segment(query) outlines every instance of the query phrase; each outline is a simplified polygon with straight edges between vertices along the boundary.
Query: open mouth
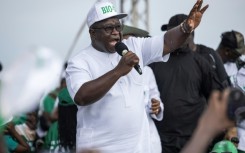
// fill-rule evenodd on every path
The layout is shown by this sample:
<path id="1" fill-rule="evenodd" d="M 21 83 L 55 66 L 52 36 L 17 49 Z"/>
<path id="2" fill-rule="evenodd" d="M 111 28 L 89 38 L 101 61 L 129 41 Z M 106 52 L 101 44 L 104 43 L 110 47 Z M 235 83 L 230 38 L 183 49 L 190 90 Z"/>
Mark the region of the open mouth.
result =
<path id="1" fill-rule="evenodd" d="M 112 40 L 112 42 L 111 40 L 109 44 L 114 47 L 116 43 L 120 41 L 120 39 L 116 39 L 118 38 Z"/>

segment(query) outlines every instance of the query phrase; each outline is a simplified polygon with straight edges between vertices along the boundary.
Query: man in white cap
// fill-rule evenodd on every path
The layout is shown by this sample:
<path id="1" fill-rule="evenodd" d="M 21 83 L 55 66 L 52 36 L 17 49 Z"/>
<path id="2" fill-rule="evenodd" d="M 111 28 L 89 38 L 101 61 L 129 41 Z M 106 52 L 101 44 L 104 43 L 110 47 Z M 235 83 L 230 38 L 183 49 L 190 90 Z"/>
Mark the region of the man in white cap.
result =
<path id="1" fill-rule="evenodd" d="M 168 58 L 167 54 L 174 50 L 183 44 L 192 31 L 199 25 L 203 14 L 208 7 L 208 5 L 202 8 L 202 0 L 198 0 L 190 12 L 188 18 L 178 26 L 166 32 L 164 36 L 158 36 L 147 38 L 137 38 L 131 37 L 126 40 L 121 40 L 122 36 L 122 26 L 119 20 L 127 15 L 123 13 L 117 13 L 112 3 L 105 1 L 96 2 L 92 7 L 87 16 L 87 23 L 89 30 L 91 41 L 91 45 L 86 48 L 70 59 L 66 71 L 66 77 L 68 90 L 71 96 L 78 107 L 77 120 L 77 130 L 76 147 L 77 151 L 89 149 L 96 149 L 103 153 L 150 153 L 149 130 L 145 108 L 143 90 L 143 80 L 142 75 L 138 74 L 133 68 L 136 64 L 142 67 L 156 61 L 163 61 L 163 58 Z M 127 45 L 129 51 L 122 57 L 115 51 L 115 44 L 121 41 Z"/>

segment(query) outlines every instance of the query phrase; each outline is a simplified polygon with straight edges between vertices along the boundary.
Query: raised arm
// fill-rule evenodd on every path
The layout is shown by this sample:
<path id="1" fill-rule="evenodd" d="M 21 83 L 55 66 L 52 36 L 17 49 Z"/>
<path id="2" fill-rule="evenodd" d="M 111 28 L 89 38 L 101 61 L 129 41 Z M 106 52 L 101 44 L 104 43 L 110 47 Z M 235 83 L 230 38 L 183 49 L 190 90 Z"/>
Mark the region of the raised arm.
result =
<path id="1" fill-rule="evenodd" d="M 178 26 L 167 31 L 164 36 L 164 42 L 163 55 L 167 54 L 179 48 L 186 40 L 192 31 L 200 24 L 203 13 L 205 12 L 208 7 L 208 5 L 202 8 L 202 6 L 203 0 L 198 0 L 193 7 L 190 12 L 187 19 L 182 23 Z"/>

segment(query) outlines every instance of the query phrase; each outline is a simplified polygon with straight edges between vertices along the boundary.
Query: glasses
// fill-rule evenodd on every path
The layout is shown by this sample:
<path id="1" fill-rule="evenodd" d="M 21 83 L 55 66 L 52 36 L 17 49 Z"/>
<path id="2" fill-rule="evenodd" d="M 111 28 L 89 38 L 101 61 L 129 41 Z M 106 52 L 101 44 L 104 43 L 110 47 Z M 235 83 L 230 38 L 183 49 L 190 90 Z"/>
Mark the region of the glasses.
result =
<path id="1" fill-rule="evenodd" d="M 90 28 L 93 29 L 104 29 L 106 33 L 110 33 L 111 34 L 112 33 L 114 29 L 119 32 L 121 32 L 123 29 L 123 25 L 113 25 L 115 26 L 110 26 L 98 27 Z"/>

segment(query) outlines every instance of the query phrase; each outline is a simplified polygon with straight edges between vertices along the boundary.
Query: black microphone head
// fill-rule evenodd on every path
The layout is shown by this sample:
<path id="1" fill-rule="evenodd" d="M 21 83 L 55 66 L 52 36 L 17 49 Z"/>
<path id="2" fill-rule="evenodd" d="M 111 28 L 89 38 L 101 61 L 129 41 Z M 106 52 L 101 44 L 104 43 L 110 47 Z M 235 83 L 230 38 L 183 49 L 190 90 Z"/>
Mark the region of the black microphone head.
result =
<path id="1" fill-rule="evenodd" d="M 122 54 L 123 50 L 128 50 L 127 46 L 123 43 L 121 42 L 117 42 L 115 45 L 115 49 L 119 55 L 124 56 Z"/>

